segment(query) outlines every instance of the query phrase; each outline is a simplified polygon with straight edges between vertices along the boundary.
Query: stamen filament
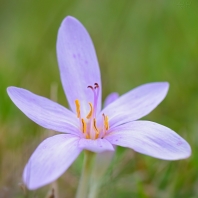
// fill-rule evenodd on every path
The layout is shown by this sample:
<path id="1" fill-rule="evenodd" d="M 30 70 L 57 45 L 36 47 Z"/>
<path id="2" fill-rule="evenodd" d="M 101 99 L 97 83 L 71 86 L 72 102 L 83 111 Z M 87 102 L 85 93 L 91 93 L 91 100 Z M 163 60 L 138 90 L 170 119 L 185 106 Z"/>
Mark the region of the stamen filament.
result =
<path id="1" fill-rule="evenodd" d="M 88 86 L 88 88 L 90 88 L 93 92 L 94 96 L 93 101 L 93 117 L 97 116 L 96 115 L 97 106 L 99 93 L 99 87 L 98 83 L 94 83 L 94 87 L 92 86 Z"/>
<path id="2" fill-rule="evenodd" d="M 97 105 L 98 101 L 99 91 L 99 87 L 98 83 L 93 84 L 95 85 L 94 88 L 94 94 L 95 96 L 94 101 L 94 105 L 95 111 L 94 112 L 94 116 L 96 116 Z"/>
<path id="3" fill-rule="evenodd" d="M 96 134 L 95 139 L 98 139 L 99 135 L 100 134 Z"/>
<path id="4" fill-rule="evenodd" d="M 90 135 L 88 134 L 86 134 L 86 139 L 90 139 Z"/>

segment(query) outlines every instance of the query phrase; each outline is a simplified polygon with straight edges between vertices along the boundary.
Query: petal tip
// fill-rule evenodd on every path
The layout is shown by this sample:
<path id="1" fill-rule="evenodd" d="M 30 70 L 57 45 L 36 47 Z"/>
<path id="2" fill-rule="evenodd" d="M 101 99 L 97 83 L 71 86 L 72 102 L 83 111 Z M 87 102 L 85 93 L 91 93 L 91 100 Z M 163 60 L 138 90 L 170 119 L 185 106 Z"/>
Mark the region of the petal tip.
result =
<path id="1" fill-rule="evenodd" d="M 7 87 L 6 92 L 7 90 L 8 96 L 10 94 L 11 88 L 12 87 Z"/>
<path id="2" fill-rule="evenodd" d="M 8 86 L 6 90 L 8 95 L 11 99 L 13 92 L 17 89 L 19 88 L 12 86 L 11 86 L 9 88 Z"/>
<path id="3" fill-rule="evenodd" d="M 165 88 L 168 90 L 170 86 L 169 82 L 163 82 Z"/>
<path id="4" fill-rule="evenodd" d="M 10 86 L 9 88 L 8 86 L 6 90 L 8 94 L 14 87 Z"/>
<path id="5" fill-rule="evenodd" d="M 165 95 L 165 97 L 169 89 L 169 83 L 167 82 L 160 82 L 156 84 L 158 88 L 158 90 L 164 93 Z"/>
<path id="6" fill-rule="evenodd" d="M 192 152 L 190 145 L 186 142 L 187 146 L 186 153 L 184 155 L 184 159 L 189 158 L 191 156 Z"/>
<path id="7" fill-rule="evenodd" d="M 191 156 L 192 152 L 190 145 L 184 140 L 183 147 L 184 145 L 183 152 L 182 150 L 179 154 L 178 152 L 178 155 L 174 155 L 176 156 L 174 157 L 166 160 L 180 160 L 189 158 Z"/>
<path id="8" fill-rule="evenodd" d="M 163 82 L 156 82 L 156 84 L 157 86 L 162 88 L 167 91 L 168 91 L 170 84 L 169 86 L 169 82 L 165 82 L 167 81 Z"/>
<path id="9" fill-rule="evenodd" d="M 67 26 L 71 24 L 73 24 L 77 22 L 77 23 L 81 23 L 74 17 L 72 16 L 68 16 L 64 18 L 61 24 L 62 27 L 62 25 Z"/>

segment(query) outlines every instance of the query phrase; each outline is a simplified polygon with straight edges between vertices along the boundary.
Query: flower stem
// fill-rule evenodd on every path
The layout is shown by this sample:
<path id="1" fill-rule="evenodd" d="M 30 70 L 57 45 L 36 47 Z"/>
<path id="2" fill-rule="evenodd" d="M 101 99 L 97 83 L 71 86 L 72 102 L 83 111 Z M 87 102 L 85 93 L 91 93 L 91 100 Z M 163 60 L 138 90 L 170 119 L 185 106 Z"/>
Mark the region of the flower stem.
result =
<path id="1" fill-rule="evenodd" d="M 95 162 L 93 168 L 91 182 L 91 187 L 89 191 L 88 198 L 95 198 L 99 197 L 99 196 L 101 185 L 104 181 L 104 177 L 106 177 L 106 175 L 108 168 L 109 168 L 114 156 L 115 152 L 110 151 L 106 151 L 102 153 L 97 153 L 96 155 Z"/>
<path id="2" fill-rule="evenodd" d="M 76 198 L 87 198 L 88 191 L 89 185 L 90 176 L 92 171 L 92 162 L 95 154 L 92 152 L 85 150 L 84 153 L 84 159 L 82 173 L 79 184 L 77 191 Z"/>
<path id="3" fill-rule="evenodd" d="M 99 189 L 101 185 L 101 181 L 100 180 L 98 181 L 93 181 L 92 179 L 92 186 L 89 193 L 88 198 L 97 198 L 99 194 Z"/>

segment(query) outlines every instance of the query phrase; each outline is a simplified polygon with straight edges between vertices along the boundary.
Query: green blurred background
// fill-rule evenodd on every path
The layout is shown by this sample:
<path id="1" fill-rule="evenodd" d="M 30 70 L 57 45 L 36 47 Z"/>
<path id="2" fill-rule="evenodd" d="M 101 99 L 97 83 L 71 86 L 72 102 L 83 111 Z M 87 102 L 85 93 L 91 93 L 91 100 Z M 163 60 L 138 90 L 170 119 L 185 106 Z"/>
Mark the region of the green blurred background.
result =
<path id="1" fill-rule="evenodd" d="M 155 0 L 151 1 L 141 0 L 125 0 L 121 1 L 109 0 L 72 0 L 42 0 L 0 0 L 0 130 L 0 198 L 19 197 L 23 198 L 46 197 L 51 185 L 38 190 L 24 193 L 21 176 L 25 164 L 39 143 L 54 132 L 50 132 L 35 124 L 20 112 L 6 95 L 6 88 L 11 85 L 25 88 L 40 95 L 57 100 L 60 104 L 67 105 L 60 80 L 56 57 L 56 43 L 57 31 L 61 22 L 65 16 L 71 15 L 79 19 L 87 29 L 93 40 L 97 53 L 102 75 L 103 89 L 103 100 L 111 92 L 115 91 L 121 94 L 137 86 L 148 82 L 161 81 L 168 81 L 170 85 L 169 93 L 160 106 L 144 119 L 151 120 L 169 127 L 174 130 L 188 141 L 192 148 L 192 155 L 189 159 L 170 162 L 156 159 L 136 153 L 129 149 L 118 148 L 117 153 L 101 187 L 101 197 L 106 198 L 114 197 L 119 198 L 198 198 L 198 123 L 197 119 L 198 107 L 198 1 L 188 0 L 175 0 L 171 1 Z M 70 198 L 74 197 L 80 174 L 83 158 L 82 154 L 69 169 L 58 181 L 59 197 Z"/>

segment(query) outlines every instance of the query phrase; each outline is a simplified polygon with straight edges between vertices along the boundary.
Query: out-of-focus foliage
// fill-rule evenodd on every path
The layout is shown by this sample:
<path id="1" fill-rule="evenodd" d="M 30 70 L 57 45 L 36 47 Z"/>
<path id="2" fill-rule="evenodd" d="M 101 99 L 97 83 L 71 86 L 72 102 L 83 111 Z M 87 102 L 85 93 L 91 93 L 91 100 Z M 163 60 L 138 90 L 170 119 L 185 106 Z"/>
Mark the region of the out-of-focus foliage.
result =
<path id="1" fill-rule="evenodd" d="M 42 128 L 31 121 L 16 108 L 6 94 L 6 88 L 12 85 L 22 87 L 49 98 L 57 95 L 57 101 L 63 105 L 67 105 L 60 81 L 56 57 L 56 43 L 57 31 L 61 22 L 65 16 L 71 15 L 79 19 L 89 31 L 96 49 L 102 73 L 103 89 L 103 99 L 109 92 L 116 91 L 121 94 L 140 84 L 156 81 L 168 81 L 170 85 L 170 90 L 167 97 L 158 108 L 145 118 L 170 127 L 187 140 L 192 147 L 192 157 L 186 160 L 172 162 L 155 159 L 136 153 L 131 150 L 118 148 L 117 154 L 101 188 L 102 197 L 107 198 L 111 197 L 120 198 L 136 197 L 143 198 L 196 198 L 198 194 L 198 156 L 198 46 L 198 11 L 198 1 L 188 0 L 158 1 L 128 0 L 119 1 L 109 0 L 102 1 L 92 0 L 71 1 L 67 0 L 16 0 L 0 0 L 0 121 L 0 198 L 21 197 L 45 197 L 51 186 L 47 186 L 34 192 L 24 191 L 21 185 L 21 177 L 24 166 L 31 154 L 39 143 L 53 133 Z M 59 192 L 59 197 L 74 197 L 80 173 L 83 156 L 81 155 L 65 174 L 58 180 Z M 56 95 L 56 86 L 58 90 Z"/>

